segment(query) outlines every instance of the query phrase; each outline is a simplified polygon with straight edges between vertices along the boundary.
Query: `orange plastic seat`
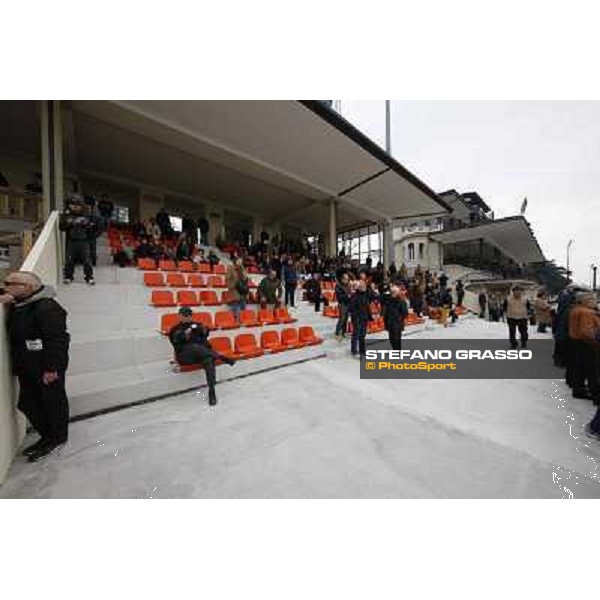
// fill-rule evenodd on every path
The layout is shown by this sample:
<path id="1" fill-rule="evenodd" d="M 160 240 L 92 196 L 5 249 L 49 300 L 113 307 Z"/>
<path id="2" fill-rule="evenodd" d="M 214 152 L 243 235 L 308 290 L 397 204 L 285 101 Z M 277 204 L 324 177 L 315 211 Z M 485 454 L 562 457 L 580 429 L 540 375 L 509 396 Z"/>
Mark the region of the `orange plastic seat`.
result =
<path id="1" fill-rule="evenodd" d="M 261 345 L 262 349 L 266 352 L 273 353 L 281 352 L 286 350 L 285 346 L 281 344 L 279 333 L 275 330 L 271 330 L 261 333 Z"/>
<path id="2" fill-rule="evenodd" d="M 211 330 L 215 328 L 212 314 L 208 312 L 197 312 L 192 315 L 193 322 L 201 324 Z"/>
<path id="3" fill-rule="evenodd" d="M 248 295 L 247 302 L 249 304 L 258 304 L 259 302 L 258 294 L 257 290 L 250 290 Z"/>
<path id="4" fill-rule="evenodd" d="M 209 338 L 209 342 L 212 349 L 221 354 L 229 358 L 237 359 L 242 358 L 239 353 L 232 348 L 231 339 L 225 335 L 220 337 L 215 337 Z"/>
<path id="5" fill-rule="evenodd" d="M 220 275 L 212 275 L 208 277 L 208 286 L 214 288 L 226 288 L 227 286 L 224 279 L 225 278 Z"/>
<path id="6" fill-rule="evenodd" d="M 177 305 L 174 299 L 173 294 L 171 291 L 156 290 L 152 292 L 151 300 L 151 304 L 156 307 L 173 307 Z"/>
<path id="7" fill-rule="evenodd" d="M 299 339 L 297 330 L 293 328 L 287 328 L 282 330 L 281 335 L 281 342 L 285 347 L 289 349 L 300 348 L 304 345 Z"/>
<path id="8" fill-rule="evenodd" d="M 211 273 L 210 263 L 204 263 L 200 262 L 198 266 L 198 271 L 201 273 Z"/>
<path id="9" fill-rule="evenodd" d="M 223 264 L 216 264 L 214 269 L 214 273 L 217 275 L 225 275 L 226 273 L 226 266 Z"/>
<path id="10" fill-rule="evenodd" d="M 215 315 L 215 328 L 220 329 L 235 329 L 240 327 L 236 320 L 233 313 L 230 311 L 218 311 Z"/>
<path id="11" fill-rule="evenodd" d="M 258 318 L 259 321 L 264 324 L 277 324 L 279 319 L 276 319 L 272 310 L 266 308 L 262 309 L 263 308 L 259 309 Z"/>
<path id="12" fill-rule="evenodd" d="M 202 275 L 194 274 L 190 274 L 187 278 L 187 283 L 189 287 L 198 288 L 202 288 L 207 287 L 204 277 Z"/>
<path id="13" fill-rule="evenodd" d="M 160 260 L 159 263 L 159 269 L 163 271 L 177 271 L 177 267 L 174 261 L 170 260 Z"/>
<path id="14" fill-rule="evenodd" d="M 310 326 L 303 326 L 299 328 L 299 341 L 306 345 L 317 345 L 323 342 L 323 339 L 316 335 L 312 327 Z"/>
<path id="15" fill-rule="evenodd" d="M 179 323 L 179 315 L 176 313 L 169 313 L 161 315 L 161 321 L 160 330 L 163 335 L 168 335 L 171 330 L 175 325 Z"/>
<path id="16" fill-rule="evenodd" d="M 292 323 L 298 320 L 292 317 L 291 317 L 286 307 L 280 307 L 274 309 L 274 316 L 276 320 L 280 323 L 286 323 L 284 324 Z"/>
<path id="17" fill-rule="evenodd" d="M 257 315 L 255 311 L 251 309 L 244 309 L 240 311 L 240 322 L 242 326 L 247 327 L 254 327 L 261 326 L 261 322 L 257 319 Z"/>
<path id="18" fill-rule="evenodd" d="M 144 274 L 144 285 L 151 287 L 164 287 L 165 285 L 164 275 L 159 272 L 148 272 Z"/>
<path id="19" fill-rule="evenodd" d="M 180 261 L 178 267 L 179 265 L 179 271 L 182 272 L 192 272 L 196 269 L 194 269 L 194 264 L 190 261 Z"/>
<path id="20" fill-rule="evenodd" d="M 186 290 L 181 290 L 177 292 L 177 303 L 181 306 L 199 306 L 200 304 L 196 291 Z"/>
<path id="21" fill-rule="evenodd" d="M 221 305 L 221 302 L 217 296 L 216 292 L 212 290 L 201 290 L 199 293 L 200 300 L 202 305 L 209 306 L 217 306 Z"/>
<path id="22" fill-rule="evenodd" d="M 327 289 L 323 291 L 323 297 L 329 302 L 334 301 L 335 299 L 335 292 L 331 290 Z"/>
<path id="23" fill-rule="evenodd" d="M 221 296 L 221 300 L 222 304 L 229 304 L 233 302 L 234 302 L 234 296 L 232 292 L 228 290 L 224 290 Z"/>
<path id="24" fill-rule="evenodd" d="M 168 285 L 172 287 L 187 287 L 187 284 L 183 275 L 179 273 L 168 273 L 166 279 Z"/>
<path id="25" fill-rule="evenodd" d="M 148 258 L 140 258 L 137 265 L 138 269 L 145 270 L 156 270 L 156 263 L 154 259 Z"/>
<path id="26" fill-rule="evenodd" d="M 265 353 L 258 345 L 255 336 L 252 334 L 247 333 L 236 336 L 235 341 L 235 351 L 238 352 L 241 358 L 251 358 L 261 356 Z"/>

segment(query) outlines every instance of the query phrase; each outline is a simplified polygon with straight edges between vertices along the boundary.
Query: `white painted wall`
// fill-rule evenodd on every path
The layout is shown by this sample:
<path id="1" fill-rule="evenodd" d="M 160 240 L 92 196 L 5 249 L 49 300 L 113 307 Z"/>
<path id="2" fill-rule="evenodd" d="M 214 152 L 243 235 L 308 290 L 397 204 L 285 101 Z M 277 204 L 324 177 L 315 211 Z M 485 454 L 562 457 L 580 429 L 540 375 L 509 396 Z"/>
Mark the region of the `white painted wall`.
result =
<path id="1" fill-rule="evenodd" d="M 0 329 L 0 485 L 4 480 L 16 451 L 23 439 L 25 432 L 25 421 L 22 415 L 16 410 L 16 382 L 10 372 L 9 347 L 6 330 L 3 325 Z M 59 280 L 62 253 L 61 248 L 61 238 L 58 226 L 58 214 L 56 211 L 51 214 L 33 248 L 21 267 L 21 270 L 34 272 L 39 275 L 45 284 L 56 286 Z M 0 307 L 4 324 L 6 307 Z"/>

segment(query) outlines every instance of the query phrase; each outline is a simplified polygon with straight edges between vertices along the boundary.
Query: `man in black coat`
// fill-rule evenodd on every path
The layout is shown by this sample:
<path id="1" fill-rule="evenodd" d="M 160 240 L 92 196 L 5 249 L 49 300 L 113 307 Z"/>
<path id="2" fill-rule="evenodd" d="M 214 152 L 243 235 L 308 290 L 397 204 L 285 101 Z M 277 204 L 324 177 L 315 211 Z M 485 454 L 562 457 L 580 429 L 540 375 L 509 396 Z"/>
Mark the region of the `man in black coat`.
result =
<path id="1" fill-rule="evenodd" d="M 65 389 L 65 373 L 68 367 L 70 338 L 66 326 L 66 312 L 54 298 L 55 292 L 52 287 L 44 286 L 36 274 L 27 272 L 13 272 L 8 275 L 5 281 L 6 292 L 0 295 L 0 302 L 9 305 L 7 324 L 13 373 L 18 377 L 20 388 L 18 406 L 40 436 L 40 440 L 23 451 L 32 463 L 58 450 L 68 439 L 69 404 Z"/>
<path id="2" fill-rule="evenodd" d="M 399 287 L 394 285 L 390 287 L 390 292 L 380 295 L 380 299 L 383 307 L 383 312 L 385 327 L 388 332 L 391 346 L 393 350 L 401 350 L 401 338 L 405 320 L 408 315 L 408 307 L 401 295 Z"/>
<path id="3" fill-rule="evenodd" d="M 351 319 L 353 330 L 351 338 L 351 352 L 353 356 L 364 356 L 366 352 L 366 337 L 368 326 L 368 322 L 373 320 L 370 305 L 375 293 L 368 289 L 365 280 L 359 280 L 356 284 L 355 290 L 350 296 L 348 304 L 348 313 Z"/>
<path id="4" fill-rule="evenodd" d="M 209 392 L 209 405 L 214 406 L 217 402 L 215 389 L 216 377 L 215 360 L 221 360 L 231 366 L 235 364 L 235 360 L 220 354 L 212 349 L 208 341 L 209 330 L 201 324 L 193 322 L 193 314 L 191 308 L 183 307 L 179 309 L 180 322 L 169 331 L 169 339 L 175 351 L 176 360 L 180 365 L 187 366 L 201 364 L 205 371 Z"/>
<path id="5" fill-rule="evenodd" d="M 202 245 L 208 245 L 208 239 L 209 223 L 207 219 L 202 217 L 197 220 L 197 225 L 200 232 L 200 238 L 199 243 Z"/>
<path id="6" fill-rule="evenodd" d="M 75 264 L 81 262 L 83 265 L 85 281 L 90 285 L 94 285 L 94 276 L 90 253 L 90 238 L 96 231 L 95 224 L 84 214 L 84 205 L 77 203 L 73 203 L 69 207 L 60 217 L 60 230 L 66 232 L 66 261 L 64 269 L 64 283 L 69 284 L 73 282 Z"/>

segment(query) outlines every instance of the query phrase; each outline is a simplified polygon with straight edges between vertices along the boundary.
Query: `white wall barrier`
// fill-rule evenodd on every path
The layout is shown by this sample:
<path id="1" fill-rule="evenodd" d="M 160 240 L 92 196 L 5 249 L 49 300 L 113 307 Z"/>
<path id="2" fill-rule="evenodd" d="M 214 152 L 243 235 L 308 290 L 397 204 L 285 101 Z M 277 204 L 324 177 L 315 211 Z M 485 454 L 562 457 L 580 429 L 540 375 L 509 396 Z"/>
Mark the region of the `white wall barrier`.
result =
<path id="1" fill-rule="evenodd" d="M 25 433 L 25 420 L 16 408 L 16 400 L 17 384 L 10 372 L 9 345 L 4 322 L 7 306 L 1 306 L 2 325 L 0 329 L 0 484 L 4 481 L 15 453 L 22 441 Z M 59 221 L 59 215 L 56 211 L 51 214 L 31 251 L 22 265 L 20 270 L 33 272 L 40 276 L 44 284 L 56 286 L 60 279 L 62 260 L 62 241 L 58 225 Z"/>

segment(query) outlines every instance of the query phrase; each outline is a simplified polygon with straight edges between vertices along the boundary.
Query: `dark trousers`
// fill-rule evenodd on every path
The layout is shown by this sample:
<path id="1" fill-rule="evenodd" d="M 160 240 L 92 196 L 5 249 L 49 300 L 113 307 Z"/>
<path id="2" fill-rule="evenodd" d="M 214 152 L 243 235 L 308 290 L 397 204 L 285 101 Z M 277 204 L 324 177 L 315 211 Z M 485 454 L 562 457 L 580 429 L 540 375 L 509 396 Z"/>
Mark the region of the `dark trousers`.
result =
<path id="1" fill-rule="evenodd" d="M 546 323 L 538 323 L 537 331 L 540 333 L 546 333 L 546 329 L 547 325 Z"/>
<path id="2" fill-rule="evenodd" d="M 90 258 L 90 250 L 89 241 L 85 240 L 80 241 L 71 241 L 67 243 L 67 258 L 64 271 L 64 275 L 65 279 L 73 279 L 75 264 L 79 263 L 83 264 L 84 274 L 86 281 L 87 281 L 93 278 L 93 270 Z"/>
<path id="3" fill-rule="evenodd" d="M 566 350 L 567 340 L 563 340 L 555 339 L 553 357 L 554 365 L 560 368 L 565 368 L 567 365 L 566 354 Z"/>
<path id="4" fill-rule="evenodd" d="M 368 323 L 367 319 L 357 318 L 353 316 L 352 321 L 353 330 L 351 338 L 351 350 L 352 354 L 356 354 L 358 352 L 364 355 L 366 352 L 366 345 L 365 341 Z"/>
<path id="5" fill-rule="evenodd" d="M 296 286 L 295 282 L 291 283 L 286 281 L 285 286 L 285 303 L 286 307 L 289 303 L 293 307 L 295 307 L 294 302 L 294 298 Z"/>
<path id="6" fill-rule="evenodd" d="M 91 239 L 89 243 L 90 257 L 90 261 L 94 267 L 97 265 L 97 246 L 96 239 L 92 240 Z"/>
<path id="7" fill-rule="evenodd" d="M 480 303 L 480 318 L 485 318 L 485 313 L 486 305 Z"/>
<path id="8" fill-rule="evenodd" d="M 419 317 L 421 317 L 421 315 L 423 308 L 423 303 L 422 299 L 418 298 L 419 299 L 414 299 L 412 303 L 412 307 L 415 314 Z"/>
<path id="9" fill-rule="evenodd" d="M 458 293 L 457 296 L 457 307 L 461 307 L 462 305 L 463 300 L 464 296 L 464 293 Z"/>
<path id="10" fill-rule="evenodd" d="M 569 340 L 567 344 L 567 359 L 566 380 L 568 385 L 572 388 L 574 393 L 582 392 L 586 387 L 586 380 L 592 388 L 594 378 L 593 371 L 593 354 L 589 346 L 584 342 L 577 340 Z"/>
<path id="11" fill-rule="evenodd" d="M 338 304 L 339 314 L 338 320 L 336 325 L 335 334 L 337 336 L 339 335 L 346 336 L 348 318 L 347 305 L 343 304 Z"/>
<path id="12" fill-rule="evenodd" d="M 315 308 L 315 312 L 319 312 L 320 310 L 321 298 L 321 294 L 318 294 L 315 298 L 314 304 Z"/>
<path id="13" fill-rule="evenodd" d="M 401 350 L 402 328 L 401 324 L 394 323 L 388 330 L 390 344 L 393 350 Z"/>
<path id="14" fill-rule="evenodd" d="M 24 413 L 31 424 L 43 439 L 58 443 L 67 442 L 68 434 L 69 406 L 65 388 L 65 372 L 59 374 L 59 379 L 53 383 L 45 385 L 42 380 L 42 374 L 32 375 L 19 375 L 18 379 L 20 387 L 18 405 L 19 410 Z"/>
<path id="15" fill-rule="evenodd" d="M 518 319 L 508 318 L 507 320 L 508 324 L 510 344 L 512 348 L 516 348 L 518 344 L 516 337 L 517 327 L 519 332 L 521 340 L 521 346 L 525 348 L 528 340 L 528 323 L 527 319 Z"/>
<path id="16" fill-rule="evenodd" d="M 179 364 L 184 366 L 188 366 L 200 364 L 203 366 L 206 376 L 206 378 L 209 389 L 214 389 L 216 382 L 216 374 L 215 361 L 219 359 L 225 359 L 225 357 L 212 349 L 211 346 L 191 343 L 184 346 L 182 350 L 178 353 L 176 357 Z"/>

